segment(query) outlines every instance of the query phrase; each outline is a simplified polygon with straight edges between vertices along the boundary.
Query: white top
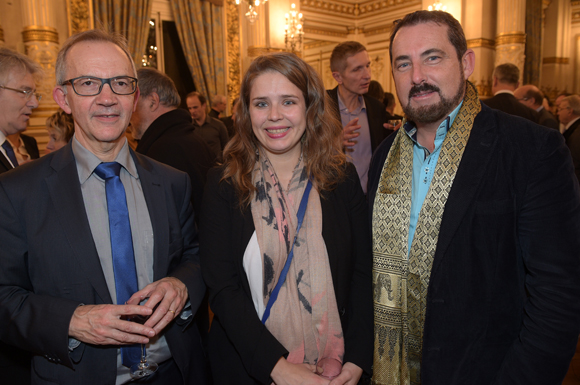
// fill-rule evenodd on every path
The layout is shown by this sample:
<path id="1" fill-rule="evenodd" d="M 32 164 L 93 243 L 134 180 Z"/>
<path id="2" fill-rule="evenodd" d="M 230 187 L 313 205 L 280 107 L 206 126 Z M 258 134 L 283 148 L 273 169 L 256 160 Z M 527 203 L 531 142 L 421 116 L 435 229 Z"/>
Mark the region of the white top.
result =
<path id="1" fill-rule="evenodd" d="M 259 317 L 261 320 L 265 310 L 263 295 L 263 267 L 262 258 L 255 230 L 248 244 L 243 257 L 243 266 L 249 282 L 253 303 Z"/>

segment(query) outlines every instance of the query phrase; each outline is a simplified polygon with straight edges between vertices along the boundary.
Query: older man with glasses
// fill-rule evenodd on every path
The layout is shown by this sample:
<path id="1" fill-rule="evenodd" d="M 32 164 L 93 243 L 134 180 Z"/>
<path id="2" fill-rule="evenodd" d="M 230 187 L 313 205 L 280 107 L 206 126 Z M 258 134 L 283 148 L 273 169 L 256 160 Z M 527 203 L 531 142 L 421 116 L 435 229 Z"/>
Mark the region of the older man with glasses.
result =
<path id="1" fill-rule="evenodd" d="M 31 164 L 0 176 L 0 238 L 3 242 L 0 257 L 0 340 L 33 352 L 32 384 L 120 384 L 131 382 L 135 374 L 130 368 L 140 363 L 144 345 L 148 360 L 160 365 L 155 373 L 138 381 L 143 384 L 205 384 L 204 360 L 198 330 L 193 324 L 193 317 L 204 295 L 205 289 L 199 266 L 197 235 L 190 201 L 191 187 L 186 174 L 133 152 L 124 135 L 139 97 L 135 66 L 122 38 L 97 30 L 90 30 L 70 37 L 63 45 L 56 62 L 56 86 L 53 91 L 54 100 L 65 112 L 73 116 L 75 133 L 69 144 Z M 143 325 L 134 319 L 144 319 Z"/>
<path id="2" fill-rule="evenodd" d="M 5 48 L 0 48 L 0 106 L 3 106 L 0 110 L 0 174 L 9 170 L 31 159 L 38 158 L 39 154 L 35 139 L 29 136 L 21 135 L 26 129 L 33 109 L 38 107 L 41 96 L 36 90 L 36 81 L 42 72 L 39 66 L 26 56 Z"/>

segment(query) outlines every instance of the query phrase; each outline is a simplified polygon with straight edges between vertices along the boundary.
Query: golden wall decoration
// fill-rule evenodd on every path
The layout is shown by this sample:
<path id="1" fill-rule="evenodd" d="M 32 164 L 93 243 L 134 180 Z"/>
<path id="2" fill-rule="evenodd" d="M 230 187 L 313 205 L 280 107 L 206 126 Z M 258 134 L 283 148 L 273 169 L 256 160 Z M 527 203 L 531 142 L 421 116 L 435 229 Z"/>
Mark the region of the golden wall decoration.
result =
<path id="1" fill-rule="evenodd" d="M 238 8 L 234 0 L 227 0 L 226 5 L 226 20 L 227 30 L 226 43 L 228 66 L 227 84 L 228 104 L 230 106 L 234 99 L 238 97 L 241 83 L 241 69 L 240 46 L 240 41 L 239 37 L 240 33 L 239 14 Z"/>
<path id="2" fill-rule="evenodd" d="M 4 32 L 2 28 L 0 26 L 0 41 L 3 42 L 4 42 Z"/>
<path id="3" fill-rule="evenodd" d="M 45 42 L 59 43 L 58 33 L 56 29 L 51 27 L 45 26 L 28 26 L 23 29 L 22 34 L 24 43 L 40 41 Z"/>
<path id="4" fill-rule="evenodd" d="M 467 40 L 467 47 L 471 49 L 476 48 L 483 48 L 494 49 L 495 47 L 495 40 L 482 38 L 477 38 L 479 39 L 471 39 Z"/>
<path id="5" fill-rule="evenodd" d="M 67 0 L 68 26 L 70 36 L 79 32 L 94 28 L 92 0 Z"/>
<path id="6" fill-rule="evenodd" d="M 317 28 L 308 27 L 304 27 L 304 33 L 308 33 L 326 36 L 331 36 L 336 37 L 347 38 L 348 34 L 348 30 L 342 31 L 340 31 L 322 28 L 317 27 Z"/>
<path id="7" fill-rule="evenodd" d="M 251 57 L 258 57 L 258 56 L 270 53 L 277 52 L 286 52 L 286 50 L 281 48 L 265 47 L 261 47 L 251 46 L 249 47 L 248 48 L 248 56 Z"/>
<path id="8" fill-rule="evenodd" d="M 497 36 L 495 42 L 495 46 L 503 45 L 518 44 L 525 44 L 526 40 L 526 34 L 522 32 L 508 32 L 506 33 L 502 33 Z"/>
<path id="9" fill-rule="evenodd" d="M 569 58 L 565 57 L 547 57 L 543 58 L 543 64 L 569 64 Z"/>
<path id="10" fill-rule="evenodd" d="M 396 7 L 401 9 L 401 6 L 408 6 L 416 4 L 420 6 L 423 2 L 420 0 L 374 0 L 357 3 L 350 3 L 341 1 L 329 0 L 301 0 L 300 6 L 302 10 L 318 11 L 327 14 L 335 14 L 343 16 L 363 16 L 381 11 L 388 10 Z"/>

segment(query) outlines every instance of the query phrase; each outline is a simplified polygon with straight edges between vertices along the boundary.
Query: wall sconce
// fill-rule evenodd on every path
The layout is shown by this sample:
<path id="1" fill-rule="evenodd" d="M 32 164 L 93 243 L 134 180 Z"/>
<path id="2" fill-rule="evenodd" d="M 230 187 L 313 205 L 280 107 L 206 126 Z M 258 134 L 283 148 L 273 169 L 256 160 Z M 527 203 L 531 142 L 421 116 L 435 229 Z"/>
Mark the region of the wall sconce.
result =
<path id="1" fill-rule="evenodd" d="M 438 1 L 432 4 L 434 5 L 429 5 L 428 7 L 428 11 L 444 11 L 444 13 L 447 9 L 447 8 L 442 2 Z"/>
<path id="2" fill-rule="evenodd" d="M 291 10 L 285 14 L 285 41 L 286 49 L 288 49 L 292 52 L 301 52 L 302 48 L 302 41 L 304 33 L 302 27 L 302 19 L 303 15 L 295 10 L 296 6 L 293 2 L 291 5 Z"/>
<path id="3" fill-rule="evenodd" d="M 261 3 L 261 1 L 259 0 L 250 0 L 250 2 L 249 2 L 245 0 L 235 0 L 235 4 L 239 6 L 240 2 L 244 2 L 248 4 L 248 11 L 245 15 L 249 22 L 253 24 L 257 19 L 258 19 L 259 15 L 256 9 Z M 263 0 L 262 3 L 264 3 L 269 0 Z"/>

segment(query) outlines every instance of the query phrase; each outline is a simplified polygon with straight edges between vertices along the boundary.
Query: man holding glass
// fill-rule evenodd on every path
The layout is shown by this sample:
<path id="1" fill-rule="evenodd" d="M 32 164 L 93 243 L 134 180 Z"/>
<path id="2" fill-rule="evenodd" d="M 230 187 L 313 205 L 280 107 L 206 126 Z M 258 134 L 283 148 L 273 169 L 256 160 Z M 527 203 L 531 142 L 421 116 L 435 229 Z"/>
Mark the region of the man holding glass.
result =
<path id="1" fill-rule="evenodd" d="M 187 175 L 129 150 L 124 134 L 139 96 L 135 66 L 121 38 L 96 30 L 90 30 L 73 36 L 63 45 L 56 63 L 56 86 L 53 92 L 54 99 L 65 112 L 74 115 L 75 135 L 67 146 L 0 178 L 0 236 L 2 243 L 0 278 L 0 340 L 33 352 L 32 383 L 85 384 L 122 384 L 131 380 L 130 368 L 141 360 L 141 344 L 146 345 L 146 358 L 159 364 L 158 371 L 140 382 L 158 384 L 205 383 L 203 356 L 196 327 L 191 322 L 205 290 L 199 269 L 197 238 L 190 200 L 191 189 Z M 132 321 L 138 318 L 146 319 L 143 325 Z"/>

